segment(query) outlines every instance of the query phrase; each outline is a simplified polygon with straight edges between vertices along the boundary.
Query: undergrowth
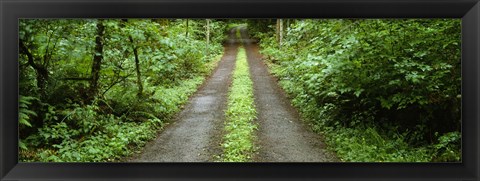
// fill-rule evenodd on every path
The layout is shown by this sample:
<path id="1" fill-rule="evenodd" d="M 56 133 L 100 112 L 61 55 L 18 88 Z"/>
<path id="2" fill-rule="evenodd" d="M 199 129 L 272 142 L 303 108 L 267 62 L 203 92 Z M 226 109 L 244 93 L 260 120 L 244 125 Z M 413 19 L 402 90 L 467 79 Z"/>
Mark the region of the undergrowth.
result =
<path id="1" fill-rule="evenodd" d="M 272 63 L 272 60 L 267 59 L 267 64 L 272 74 L 279 78 L 279 84 L 289 95 L 292 99 L 292 103 L 301 113 L 302 118 L 310 124 L 315 132 L 324 135 L 327 144 L 329 149 L 335 152 L 342 161 L 353 162 L 429 162 L 438 157 L 437 161 L 447 161 L 451 158 L 459 160 L 460 159 L 457 149 L 451 144 L 460 141 L 459 133 L 453 133 L 440 136 L 437 144 L 427 146 L 413 147 L 405 141 L 406 133 L 398 133 L 395 127 L 391 127 L 390 134 L 381 131 L 373 125 L 366 125 L 348 128 L 336 122 L 333 126 L 329 126 L 320 118 L 334 105 L 327 105 L 321 108 L 317 106 L 315 101 L 309 98 L 304 92 L 298 84 L 291 80 L 284 74 L 285 68 L 279 65 Z"/>
<path id="2" fill-rule="evenodd" d="M 270 21 L 271 26 L 262 32 L 254 32 L 254 36 L 260 40 L 262 53 L 268 61 L 271 72 L 279 78 L 279 83 L 292 99 L 292 104 L 300 110 L 304 119 L 310 122 L 314 130 L 324 135 L 329 148 L 336 152 L 340 160 L 354 162 L 461 162 L 461 119 L 460 22 L 456 20 L 420 20 L 416 19 L 402 20 L 347 20 L 311 20 L 292 20 L 284 26 L 283 37 L 275 27 L 274 21 Z M 264 25 L 252 23 L 250 29 L 260 30 Z"/>
<path id="3" fill-rule="evenodd" d="M 141 150 L 145 144 L 156 136 L 157 132 L 161 130 L 165 124 L 173 115 L 181 110 L 181 106 L 187 102 L 190 95 L 194 93 L 200 85 L 216 66 L 221 56 L 216 56 L 213 61 L 208 62 L 205 70 L 189 79 L 181 80 L 177 85 L 165 87 L 159 86 L 153 87 L 149 87 L 154 93 L 149 99 L 143 100 L 132 100 L 129 105 L 123 105 L 130 108 L 120 116 L 115 115 L 115 113 L 107 114 L 99 114 L 104 107 L 108 107 L 113 110 L 121 110 L 121 105 L 106 105 L 105 101 L 97 101 L 92 105 L 81 107 L 77 105 L 72 105 L 73 109 L 69 110 L 64 110 L 66 116 L 61 118 L 59 123 L 50 124 L 38 129 L 38 133 L 29 137 L 21 141 L 30 143 L 29 147 L 41 147 L 38 149 L 24 149 L 20 150 L 20 160 L 26 162 L 109 162 L 122 161 L 127 157 Z M 135 93 L 125 92 L 119 92 L 111 97 L 125 97 L 131 94 L 134 98 Z M 59 120 L 55 113 L 55 107 L 51 106 L 51 119 Z M 51 149 L 40 145 L 52 145 Z M 138 110 L 140 108 L 146 109 L 142 111 Z"/>

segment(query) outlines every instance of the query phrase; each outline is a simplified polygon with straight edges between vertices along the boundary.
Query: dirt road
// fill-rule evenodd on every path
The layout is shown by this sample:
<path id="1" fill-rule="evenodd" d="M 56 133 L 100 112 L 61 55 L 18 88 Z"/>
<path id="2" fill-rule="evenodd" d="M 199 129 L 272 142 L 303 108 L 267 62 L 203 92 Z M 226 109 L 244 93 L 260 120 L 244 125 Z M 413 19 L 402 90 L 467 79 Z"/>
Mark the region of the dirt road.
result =
<path id="1" fill-rule="evenodd" d="M 338 161 L 334 155 L 328 152 L 319 135 L 312 132 L 305 123 L 300 120 L 298 112 L 290 103 L 284 92 L 278 85 L 274 77 L 268 73 L 268 69 L 263 62 L 258 50 L 258 46 L 251 41 L 245 29 L 242 29 L 241 33 L 244 40 L 244 45 L 246 49 L 251 76 L 254 86 L 255 103 L 257 108 L 259 129 L 257 134 L 259 150 L 254 161 L 261 162 L 331 162 Z"/>
<path id="2" fill-rule="evenodd" d="M 305 123 L 300 120 L 298 112 L 290 103 L 284 92 L 278 85 L 274 77 L 268 73 L 268 69 L 263 62 L 257 46 L 249 37 L 246 30 L 241 28 L 241 40 L 236 38 L 236 29 L 231 30 L 230 34 L 225 46 L 225 52 L 217 68 L 214 72 L 191 98 L 186 106 L 155 140 L 149 143 L 142 152 L 131 159 L 132 162 L 209 162 L 214 161 L 214 156 L 223 153 L 220 145 L 223 134 L 228 93 L 231 82 L 231 75 L 234 69 L 238 46 L 243 42 L 246 50 L 251 76 L 254 86 L 255 103 L 258 115 L 256 121 L 259 125 L 259 129 L 256 134 L 257 139 L 255 143 L 259 149 L 254 158 L 253 162 L 333 162 L 338 161 L 334 155 L 327 151 L 324 143 L 319 135 L 312 132 Z"/>
<path id="3" fill-rule="evenodd" d="M 224 113 L 226 106 L 228 92 L 231 81 L 231 74 L 234 68 L 238 45 L 235 39 L 235 31 L 231 30 L 229 38 L 226 44 L 224 54 L 213 74 L 209 77 L 195 94 L 190 99 L 184 108 L 168 126 L 158 135 L 156 139 L 148 144 L 145 148 L 142 153 L 130 160 L 133 162 L 202 162 L 213 161 L 213 156 L 221 154 L 222 151 L 219 145 L 221 141 L 225 118 Z"/>

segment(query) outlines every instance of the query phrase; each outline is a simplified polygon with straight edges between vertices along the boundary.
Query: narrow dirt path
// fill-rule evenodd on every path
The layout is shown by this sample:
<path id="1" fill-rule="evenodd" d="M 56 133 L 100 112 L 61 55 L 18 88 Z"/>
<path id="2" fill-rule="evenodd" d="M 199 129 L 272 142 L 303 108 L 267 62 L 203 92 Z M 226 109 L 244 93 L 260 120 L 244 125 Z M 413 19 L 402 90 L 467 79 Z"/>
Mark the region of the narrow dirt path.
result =
<path id="1" fill-rule="evenodd" d="M 226 42 L 224 54 L 217 68 L 211 76 L 206 80 L 202 86 L 190 99 L 185 107 L 167 127 L 151 142 L 145 147 L 142 153 L 133 157 L 130 161 L 133 162 L 202 162 L 213 161 L 213 155 L 219 155 L 222 151 L 220 145 L 225 118 L 224 113 L 226 106 L 228 92 L 231 81 L 231 74 L 234 68 L 238 45 L 235 36 L 235 29 L 230 32 L 229 38 Z"/>
<path id="2" fill-rule="evenodd" d="M 320 136 L 308 129 L 307 125 L 300 120 L 298 113 L 294 107 L 292 107 L 289 100 L 282 89 L 278 86 L 274 77 L 269 74 L 268 69 L 263 62 L 258 50 L 258 46 L 250 40 L 245 29 L 242 29 L 241 33 L 247 53 L 251 76 L 254 84 L 254 90 L 255 102 L 258 115 L 257 116 L 259 125 L 259 129 L 257 133 L 259 149 L 254 161 L 261 162 L 331 162 L 338 161 L 335 156 L 327 151 L 325 145 L 321 140 Z"/>

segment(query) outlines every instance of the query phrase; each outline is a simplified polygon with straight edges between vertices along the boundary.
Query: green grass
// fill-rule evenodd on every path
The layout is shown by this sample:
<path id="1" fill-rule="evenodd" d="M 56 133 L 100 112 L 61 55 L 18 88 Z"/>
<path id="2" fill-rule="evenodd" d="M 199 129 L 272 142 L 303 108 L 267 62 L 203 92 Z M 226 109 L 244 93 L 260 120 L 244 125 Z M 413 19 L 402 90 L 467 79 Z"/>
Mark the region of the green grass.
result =
<path id="1" fill-rule="evenodd" d="M 240 29 L 240 27 L 237 27 L 236 30 L 236 35 L 237 39 L 243 40 L 242 39 Z"/>
<path id="2" fill-rule="evenodd" d="M 224 150 L 222 160 L 228 162 L 242 162 L 249 161 L 256 148 L 253 143 L 254 139 L 253 131 L 258 128 L 253 121 L 256 119 L 256 110 L 254 105 L 253 86 L 252 80 L 250 78 L 248 65 L 244 48 L 240 46 L 237 56 L 236 67 L 233 73 L 233 80 L 228 99 L 228 108 L 226 112 L 226 122 L 225 129 L 227 133 L 224 137 L 222 146 Z"/>

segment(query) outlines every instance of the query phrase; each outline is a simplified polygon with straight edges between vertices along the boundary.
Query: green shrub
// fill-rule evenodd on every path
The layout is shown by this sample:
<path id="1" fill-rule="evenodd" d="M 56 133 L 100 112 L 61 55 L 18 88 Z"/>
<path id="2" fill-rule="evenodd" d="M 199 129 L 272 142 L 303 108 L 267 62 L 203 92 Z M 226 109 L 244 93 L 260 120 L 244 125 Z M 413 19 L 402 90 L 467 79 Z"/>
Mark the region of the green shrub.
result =
<path id="1" fill-rule="evenodd" d="M 269 66 L 273 74 L 279 77 L 279 84 L 291 95 L 293 104 L 299 108 L 305 118 L 312 121 L 314 129 L 325 134 L 331 146 L 344 161 L 459 161 L 460 149 L 459 139 L 450 132 L 460 131 L 460 21 L 443 19 L 429 20 L 410 19 L 388 20 L 367 19 L 363 20 L 317 20 L 295 20 L 286 26 L 286 33 L 281 47 L 279 47 L 272 28 L 254 35 L 261 40 L 261 51 L 269 62 Z"/>

